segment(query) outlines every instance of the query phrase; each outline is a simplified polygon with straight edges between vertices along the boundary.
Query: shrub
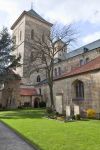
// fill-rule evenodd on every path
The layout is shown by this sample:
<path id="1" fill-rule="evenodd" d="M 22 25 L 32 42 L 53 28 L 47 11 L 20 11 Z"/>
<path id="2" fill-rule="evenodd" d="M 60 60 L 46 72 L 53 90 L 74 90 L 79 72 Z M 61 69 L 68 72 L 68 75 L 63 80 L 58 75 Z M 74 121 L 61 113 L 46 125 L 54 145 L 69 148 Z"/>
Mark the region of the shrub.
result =
<path id="1" fill-rule="evenodd" d="M 71 116 L 72 120 L 75 120 L 75 118 L 76 120 L 75 115 L 73 115 Z"/>
<path id="2" fill-rule="evenodd" d="M 23 109 L 25 107 L 22 106 L 18 106 L 18 109 Z"/>
<path id="3" fill-rule="evenodd" d="M 80 120 L 81 118 L 80 114 L 78 114 L 75 116 L 76 120 Z"/>
<path id="4" fill-rule="evenodd" d="M 28 102 L 24 102 L 24 107 L 30 107 L 30 103 Z"/>
<path id="5" fill-rule="evenodd" d="M 57 112 L 54 113 L 56 114 L 54 115 L 59 116 L 59 113 Z"/>
<path id="6" fill-rule="evenodd" d="M 39 104 L 40 109 L 41 108 L 45 108 L 46 107 L 46 103 L 43 101 L 42 100 Z"/>
<path id="7" fill-rule="evenodd" d="M 57 120 L 64 121 L 65 119 L 65 117 L 63 116 L 59 116 L 61 117 L 57 117 Z"/>
<path id="8" fill-rule="evenodd" d="M 87 117 L 90 118 L 95 118 L 96 114 L 95 110 L 93 109 L 89 109 L 85 112 L 87 112 Z"/>
<path id="9" fill-rule="evenodd" d="M 46 110 L 47 113 L 49 114 L 53 113 L 53 111 L 51 107 L 48 107 Z"/>
<path id="10" fill-rule="evenodd" d="M 49 118 L 52 119 L 56 119 L 56 116 L 54 115 L 50 115 Z"/>

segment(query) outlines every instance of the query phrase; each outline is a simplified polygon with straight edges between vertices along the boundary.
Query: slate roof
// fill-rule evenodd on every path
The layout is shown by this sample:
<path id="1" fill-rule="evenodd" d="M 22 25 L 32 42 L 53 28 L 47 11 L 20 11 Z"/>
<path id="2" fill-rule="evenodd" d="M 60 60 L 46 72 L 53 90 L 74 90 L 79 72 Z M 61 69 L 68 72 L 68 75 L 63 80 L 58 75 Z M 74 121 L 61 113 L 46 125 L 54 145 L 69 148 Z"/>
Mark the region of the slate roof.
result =
<path id="1" fill-rule="evenodd" d="M 38 19 L 47 23 L 48 22 L 44 19 L 32 9 L 26 12 L 28 13 L 28 14 Z"/>
<path id="2" fill-rule="evenodd" d="M 35 88 L 20 88 L 20 95 L 23 96 L 32 96 L 37 95 L 37 92 Z"/>
<path id="3" fill-rule="evenodd" d="M 51 26 L 52 28 L 53 24 L 49 22 L 44 19 L 32 9 L 28 11 L 23 11 L 23 12 L 15 22 L 12 26 L 12 28 L 11 26 L 12 31 L 17 24 L 22 18 L 24 15 L 29 15 L 29 16 L 41 21 L 41 22 L 45 23 L 50 26 Z"/>
<path id="4" fill-rule="evenodd" d="M 65 55 L 66 59 L 72 58 L 73 57 L 84 53 L 84 48 L 87 48 L 89 52 L 90 51 L 93 50 L 97 48 L 100 48 L 100 39 L 97 40 L 93 42 L 83 46 L 79 48 L 68 53 L 66 53 L 66 57 Z"/>

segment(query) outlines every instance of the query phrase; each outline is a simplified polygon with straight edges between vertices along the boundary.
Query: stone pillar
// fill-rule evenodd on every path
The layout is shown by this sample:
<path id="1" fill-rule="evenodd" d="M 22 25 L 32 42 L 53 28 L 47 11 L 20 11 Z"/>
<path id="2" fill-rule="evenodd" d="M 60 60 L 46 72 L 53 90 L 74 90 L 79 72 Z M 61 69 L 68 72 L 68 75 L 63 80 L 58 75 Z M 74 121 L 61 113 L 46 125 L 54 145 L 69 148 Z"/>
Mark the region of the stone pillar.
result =
<path id="1" fill-rule="evenodd" d="M 70 117 L 71 113 L 70 106 L 68 104 L 66 107 L 66 116 L 67 118 Z"/>
<path id="2" fill-rule="evenodd" d="M 56 111 L 60 114 L 62 114 L 63 110 L 62 105 L 62 95 L 56 95 Z"/>
<path id="3" fill-rule="evenodd" d="M 74 105 L 74 115 L 80 114 L 79 107 L 78 105 Z"/>

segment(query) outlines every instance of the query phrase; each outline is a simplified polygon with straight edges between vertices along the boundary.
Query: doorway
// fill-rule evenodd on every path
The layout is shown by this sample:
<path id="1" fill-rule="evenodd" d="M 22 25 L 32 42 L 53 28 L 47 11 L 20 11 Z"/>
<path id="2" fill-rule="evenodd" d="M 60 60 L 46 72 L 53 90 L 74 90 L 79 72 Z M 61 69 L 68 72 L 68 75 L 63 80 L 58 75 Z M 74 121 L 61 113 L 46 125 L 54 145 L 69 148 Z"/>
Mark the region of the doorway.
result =
<path id="1" fill-rule="evenodd" d="M 39 98 L 35 98 L 34 103 L 34 108 L 39 108 L 39 103 L 40 99 Z"/>

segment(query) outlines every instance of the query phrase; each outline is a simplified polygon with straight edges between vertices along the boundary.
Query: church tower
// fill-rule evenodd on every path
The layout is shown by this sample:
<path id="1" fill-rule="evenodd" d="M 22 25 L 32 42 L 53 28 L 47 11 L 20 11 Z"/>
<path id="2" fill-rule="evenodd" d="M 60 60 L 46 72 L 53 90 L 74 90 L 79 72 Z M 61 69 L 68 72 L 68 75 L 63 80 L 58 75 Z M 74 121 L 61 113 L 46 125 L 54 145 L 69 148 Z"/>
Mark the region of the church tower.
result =
<path id="1" fill-rule="evenodd" d="M 30 64 L 32 64 L 32 45 L 31 45 L 33 41 L 35 36 L 42 37 L 45 31 L 45 33 L 50 34 L 50 30 L 52 26 L 52 24 L 43 19 L 43 18 L 32 9 L 28 11 L 24 11 L 15 22 L 12 26 L 11 28 L 13 32 L 13 36 L 15 40 L 16 48 L 15 52 L 17 56 L 20 52 L 21 56 L 21 64 L 23 65 L 16 70 L 18 74 L 22 77 L 22 81 L 27 84 L 29 82 L 30 74 Z M 34 53 L 33 54 L 34 56 Z"/>

